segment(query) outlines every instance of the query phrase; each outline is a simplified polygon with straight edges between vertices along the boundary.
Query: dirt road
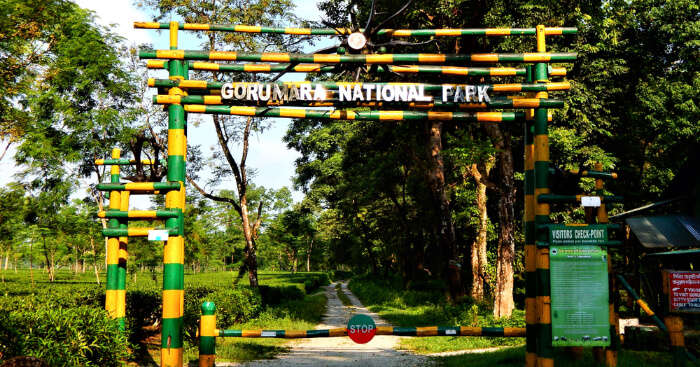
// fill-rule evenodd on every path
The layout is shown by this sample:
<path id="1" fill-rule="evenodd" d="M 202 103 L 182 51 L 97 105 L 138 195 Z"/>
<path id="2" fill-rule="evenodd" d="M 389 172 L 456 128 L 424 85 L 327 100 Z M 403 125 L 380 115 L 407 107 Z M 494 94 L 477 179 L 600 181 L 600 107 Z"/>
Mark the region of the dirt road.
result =
<path id="1" fill-rule="evenodd" d="M 274 360 L 255 361 L 236 365 L 250 367 L 265 366 L 341 366 L 368 367 L 372 366 L 387 367 L 431 366 L 433 364 L 429 357 L 414 355 L 404 351 L 396 351 L 400 337 L 392 336 L 375 336 L 368 344 L 356 344 L 347 337 L 302 339 L 294 343 L 290 352 L 280 355 Z M 387 325 L 387 323 L 376 314 L 369 312 L 349 290 L 346 283 L 341 283 L 342 289 L 349 297 L 354 306 L 345 307 L 337 296 L 334 283 L 324 288 L 328 300 L 326 313 L 323 318 L 321 324 L 317 325 L 316 329 L 325 329 L 345 327 L 350 318 L 356 313 L 366 314 L 373 318 L 377 325 Z M 217 366 L 224 366 L 228 364 L 217 364 Z"/>

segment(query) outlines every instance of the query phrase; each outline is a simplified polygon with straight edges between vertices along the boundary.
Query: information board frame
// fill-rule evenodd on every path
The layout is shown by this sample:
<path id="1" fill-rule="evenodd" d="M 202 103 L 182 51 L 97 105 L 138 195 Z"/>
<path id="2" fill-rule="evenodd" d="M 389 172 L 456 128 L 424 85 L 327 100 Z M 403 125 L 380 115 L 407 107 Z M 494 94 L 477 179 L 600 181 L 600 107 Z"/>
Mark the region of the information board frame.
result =
<path id="1" fill-rule="evenodd" d="M 606 347 L 611 345 L 611 337 L 609 321 L 609 302 L 608 261 L 606 247 L 589 245 L 568 245 L 562 246 L 552 245 L 549 250 L 550 258 L 551 315 L 552 323 L 552 346 L 557 347 L 573 346 L 590 347 Z M 575 298 L 576 305 L 571 301 Z"/>

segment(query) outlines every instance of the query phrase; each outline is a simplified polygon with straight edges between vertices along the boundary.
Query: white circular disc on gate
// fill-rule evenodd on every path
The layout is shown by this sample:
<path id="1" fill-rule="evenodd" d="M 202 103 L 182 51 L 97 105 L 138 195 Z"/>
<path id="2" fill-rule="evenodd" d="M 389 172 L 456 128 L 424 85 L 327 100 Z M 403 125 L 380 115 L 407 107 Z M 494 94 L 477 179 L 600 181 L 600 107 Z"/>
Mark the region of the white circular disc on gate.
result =
<path id="1" fill-rule="evenodd" d="M 348 44 L 352 49 L 359 50 L 365 47 L 367 41 L 363 33 L 357 32 L 350 34 L 348 38 Z"/>

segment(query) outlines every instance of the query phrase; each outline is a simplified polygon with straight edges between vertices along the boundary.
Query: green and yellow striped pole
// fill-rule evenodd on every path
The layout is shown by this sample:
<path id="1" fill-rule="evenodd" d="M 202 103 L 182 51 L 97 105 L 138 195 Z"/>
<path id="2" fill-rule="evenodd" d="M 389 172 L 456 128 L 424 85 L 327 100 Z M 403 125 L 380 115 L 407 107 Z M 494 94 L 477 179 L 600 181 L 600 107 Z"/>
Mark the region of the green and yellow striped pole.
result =
<path id="1" fill-rule="evenodd" d="M 616 281 L 613 270 L 612 258 L 608 253 L 608 269 L 609 303 L 609 317 L 611 340 L 610 346 L 605 349 L 605 365 L 608 367 L 613 367 L 617 366 L 618 358 L 618 349 L 620 341 L 618 322 L 618 316 L 616 310 L 616 304 L 615 300 L 616 290 Z M 597 209 L 597 219 L 599 224 L 607 224 L 609 220 L 605 204 L 602 200 L 600 205 Z M 604 183 L 602 178 L 598 177 L 595 180 L 595 193 L 600 197 L 604 197 Z M 602 172 L 603 168 L 602 164 L 599 162 L 595 164 L 595 171 Z"/>
<path id="2" fill-rule="evenodd" d="M 185 167 L 186 144 L 185 131 L 186 122 L 183 106 L 179 104 L 170 104 L 168 108 L 169 121 L 168 126 L 168 167 L 167 178 L 169 182 L 180 182 L 180 189 L 166 192 L 165 209 L 179 211 L 178 217 L 165 219 L 166 228 L 171 232 L 176 229 L 178 234 L 169 236 L 163 251 L 164 258 L 162 308 L 161 355 L 161 367 L 181 367 L 183 363 L 183 320 L 184 298 L 184 243 L 183 222 Z M 171 79 L 182 79 L 186 78 L 183 62 L 178 60 L 169 62 L 169 75 Z M 176 50 L 177 44 L 178 22 L 170 22 L 170 50 Z M 183 91 L 178 88 L 171 88 L 168 94 L 177 95 L 182 95 Z"/>
<path id="3" fill-rule="evenodd" d="M 534 195 L 536 203 L 535 208 L 535 220 L 537 231 L 537 240 L 547 241 L 547 235 L 545 231 L 541 230 L 540 226 L 549 222 L 550 209 L 549 204 L 538 201 L 538 195 L 548 194 L 550 191 L 548 183 L 549 168 L 548 113 L 547 108 L 536 108 L 534 120 L 534 172 L 535 180 Z M 536 272 L 537 276 L 536 305 L 538 315 L 537 366 L 542 367 L 550 367 L 554 365 L 552 344 L 550 284 L 549 247 L 537 249 Z M 547 64 L 543 62 L 535 63 L 535 83 L 548 83 Z M 546 47 L 544 25 L 537 25 L 537 49 L 538 53 L 545 53 Z M 548 98 L 547 92 L 538 92 L 535 98 Z"/>
<path id="4" fill-rule="evenodd" d="M 526 278 L 525 300 L 526 322 L 526 367 L 535 367 L 537 362 L 537 329 L 536 296 L 536 271 L 537 249 L 535 243 L 535 236 L 536 232 L 535 223 L 535 215 L 534 190 L 535 186 L 534 173 L 534 156 L 533 125 L 532 121 L 526 121 L 524 125 L 524 159 L 525 165 L 524 188 L 524 196 L 525 200 L 524 209 L 525 264 Z M 533 79 L 532 71 L 532 66 L 528 66 L 526 79 L 527 83 L 531 83 Z M 527 112 L 534 116 L 534 109 Z"/>
<path id="5" fill-rule="evenodd" d="M 159 50 L 143 49 L 138 52 L 141 59 L 197 60 L 222 61 L 278 62 L 283 63 L 353 64 L 402 64 L 406 63 L 427 64 L 460 63 L 502 63 L 506 62 L 513 63 L 528 63 L 563 62 L 576 61 L 577 53 L 548 53 L 544 52 L 528 53 L 490 53 L 468 54 L 436 54 L 428 53 L 406 54 L 305 54 L 283 53 L 241 53 L 233 51 L 199 50 Z"/>
<path id="6" fill-rule="evenodd" d="M 126 290 L 125 290 L 128 253 L 127 245 L 128 245 L 128 236 L 120 236 L 119 239 L 118 265 L 117 269 L 118 273 L 118 286 L 119 291 L 117 295 L 117 318 L 122 328 L 126 327 L 125 326 L 126 294 Z M 120 205 L 121 211 L 128 211 L 129 205 L 130 194 L 128 191 L 120 192 Z M 128 219 L 118 219 L 119 223 L 119 228 L 128 230 Z"/>
<path id="7" fill-rule="evenodd" d="M 105 302 L 105 308 L 111 317 L 119 320 L 120 329 L 124 330 L 125 326 L 124 321 L 125 285 L 125 263 L 123 268 L 120 263 L 120 250 L 121 240 L 119 236 L 108 236 L 107 241 L 107 276 Z M 121 210 L 122 206 L 121 191 L 111 191 L 109 197 L 109 210 Z M 117 164 L 110 167 L 110 180 L 112 184 L 119 184 L 120 180 L 120 168 Z M 108 220 L 108 229 L 118 229 L 122 226 L 117 218 Z M 111 154 L 111 159 L 120 159 L 121 149 L 113 148 Z M 122 276 L 122 270 L 124 270 L 123 278 Z"/>
<path id="8" fill-rule="evenodd" d="M 194 31 L 215 31 L 268 34 L 307 35 L 348 35 L 356 31 L 349 28 L 306 28 L 288 27 L 280 28 L 233 24 L 178 23 L 178 29 Z M 379 29 L 376 34 L 380 36 L 407 37 L 429 36 L 438 37 L 477 36 L 503 36 L 536 35 L 536 28 L 446 28 L 444 29 Z M 577 33 L 577 29 L 572 27 L 547 27 L 544 31 L 546 35 L 568 35 Z M 149 22 L 134 22 L 134 28 L 151 29 L 167 29 L 171 27 L 169 23 Z M 356 32 L 364 32 L 364 29 L 360 29 Z"/>
<path id="9" fill-rule="evenodd" d="M 214 302 L 204 302 L 201 307 L 201 316 L 199 326 L 199 367 L 214 367 L 216 354 L 216 338 L 219 334 L 216 328 L 216 317 L 215 313 L 216 309 Z"/>
<path id="10" fill-rule="evenodd" d="M 663 318 L 670 337 L 670 341 L 673 358 L 673 367 L 684 367 L 686 364 L 686 350 L 683 332 L 683 320 L 681 317 L 674 315 L 670 315 Z"/>

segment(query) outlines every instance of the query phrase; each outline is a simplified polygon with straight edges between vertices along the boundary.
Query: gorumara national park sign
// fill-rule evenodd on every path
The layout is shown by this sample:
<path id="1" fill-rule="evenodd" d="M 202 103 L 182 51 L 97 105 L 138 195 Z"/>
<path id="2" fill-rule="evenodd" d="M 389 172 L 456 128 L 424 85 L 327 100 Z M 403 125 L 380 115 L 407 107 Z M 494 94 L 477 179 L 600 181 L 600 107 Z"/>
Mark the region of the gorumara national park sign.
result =
<path id="1" fill-rule="evenodd" d="M 277 83 L 225 83 L 221 88 L 222 99 L 248 101 L 276 101 L 281 102 L 304 101 L 326 101 L 335 97 L 339 102 L 362 101 L 408 102 L 432 102 L 436 97 L 425 94 L 425 85 L 419 84 L 350 83 L 345 84 L 339 83 L 337 91 L 327 89 L 320 84 L 281 85 Z M 490 102 L 487 85 L 453 85 L 443 84 L 440 98 L 442 102 L 466 103 L 471 102 Z"/>

